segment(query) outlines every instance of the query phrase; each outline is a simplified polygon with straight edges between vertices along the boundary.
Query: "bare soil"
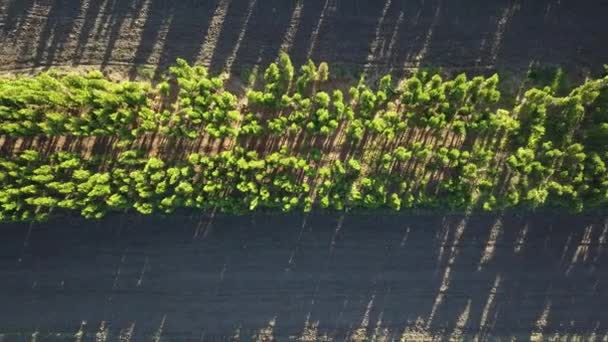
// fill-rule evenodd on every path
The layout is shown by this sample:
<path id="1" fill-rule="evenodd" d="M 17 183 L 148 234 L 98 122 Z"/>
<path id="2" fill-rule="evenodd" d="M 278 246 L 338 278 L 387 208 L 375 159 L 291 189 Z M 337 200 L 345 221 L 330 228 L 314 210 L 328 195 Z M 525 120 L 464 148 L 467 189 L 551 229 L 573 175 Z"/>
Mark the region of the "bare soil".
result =
<path id="1" fill-rule="evenodd" d="M 571 215 L 554 213 L 457 216 L 432 214 L 370 215 L 315 214 L 310 216 L 262 214 L 238 217 L 173 216 L 169 218 L 118 216 L 94 222 L 64 219 L 33 226 L 28 234 L 28 225 L 3 225 L 0 246 L 0 337 L 1 341 L 24 341 L 36 333 L 37 341 L 73 340 L 80 333 L 83 341 L 92 341 L 104 333 L 110 342 L 131 336 L 131 342 L 162 337 L 161 341 L 224 341 L 237 334 L 242 341 L 275 339 L 281 341 L 302 338 L 309 341 L 362 339 L 419 341 L 434 340 L 522 340 L 558 338 L 565 340 L 605 340 L 608 336 L 607 254 L 608 218 L 604 215 Z"/>
<path id="2" fill-rule="evenodd" d="M 47 340 L 124 340 L 189 341 L 238 339 L 277 340 L 369 339 L 384 340 L 521 340 L 557 338 L 608 341 L 608 269 L 605 265 L 608 239 L 608 222 L 605 215 L 536 214 L 474 215 L 470 216 L 416 215 L 310 215 L 223 217 L 173 216 L 169 218 L 126 216 L 94 221 L 60 219 L 40 225 L 0 225 L 0 341 Z M 337 79 L 354 78 L 360 71 L 404 73 L 419 66 L 486 73 L 501 69 L 502 75 L 518 79 L 532 64 L 559 65 L 579 76 L 599 72 L 608 60 L 607 2 L 587 0 L 461 0 L 379 0 L 98 0 L 0 0 L 0 73 L 29 72 L 51 68 L 98 68 L 133 76 L 157 76 L 179 57 L 210 66 L 215 71 L 230 71 L 237 75 L 274 60 L 281 49 L 288 51 L 298 65 L 310 57 L 329 62 Z"/>
<path id="3" fill-rule="evenodd" d="M 474 0 L 452 1 L 445 0 L 377 1 L 351 0 L 211 0 L 121 0 L 0 0 L 0 68 L 3 72 L 37 70 L 50 67 L 89 66 L 148 74 L 162 71 L 179 57 L 211 66 L 215 70 L 230 70 L 238 73 L 259 64 L 264 65 L 276 58 L 280 49 L 289 51 L 298 65 L 309 57 L 330 62 L 340 77 L 349 77 L 362 70 L 402 72 L 420 66 L 483 72 L 498 69 L 520 72 L 535 63 L 563 66 L 581 73 L 599 71 L 608 60 L 607 32 L 605 22 L 608 5 L 607 1 L 543 0 L 532 1 L 512 0 Z"/>

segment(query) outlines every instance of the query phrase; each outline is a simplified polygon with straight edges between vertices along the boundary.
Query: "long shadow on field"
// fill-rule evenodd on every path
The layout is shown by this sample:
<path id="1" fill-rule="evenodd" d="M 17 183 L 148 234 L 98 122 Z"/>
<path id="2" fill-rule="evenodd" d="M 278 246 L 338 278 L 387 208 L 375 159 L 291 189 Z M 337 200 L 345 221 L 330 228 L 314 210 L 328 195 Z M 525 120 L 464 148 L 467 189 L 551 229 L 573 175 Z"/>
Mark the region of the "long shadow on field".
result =
<path id="1" fill-rule="evenodd" d="M 41 65 L 52 65 L 56 55 L 61 53 L 64 49 L 64 46 L 69 39 L 74 27 L 74 18 L 78 16 L 84 0 L 53 0 L 47 15 L 51 19 L 46 21 L 39 37 L 34 60 Z"/>
<path id="2" fill-rule="evenodd" d="M 1 63 L 5 70 L 42 66 L 83 64 L 109 66 L 120 65 L 133 66 L 131 72 L 136 71 L 138 65 L 151 64 L 161 72 L 179 57 L 208 64 L 216 71 L 229 69 L 237 72 L 257 64 L 265 65 L 276 58 L 280 49 L 288 50 L 298 66 L 309 57 L 332 64 L 340 76 L 355 76 L 360 71 L 386 72 L 391 71 L 398 73 L 421 66 L 484 70 L 497 68 L 502 69 L 526 70 L 530 63 L 557 64 L 578 69 L 599 69 L 608 60 L 603 15 L 608 9 L 608 3 L 599 1 L 583 3 L 574 0 L 525 2 L 518 0 L 491 1 L 470 0 L 459 2 L 442 0 L 376 1 L 302 0 L 295 1 L 259 0 L 170 1 L 166 0 L 86 1 L 46 0 L 42 1 L 0 0 L 0 17 L 2 50 Z"/>
<path id="3" fill-rule="evenodd" d="M 104 52 L 101 65 L 105 67 L 112 63 L 113 59 L 112 55 L 124 30 L 133 28 L 133 24 L 127 26 L 123 26 L 128 19 L 141 13 L 148 1 L 144 0 L 133 0 L 128 2 L 117 0 L 104 2 L 105 7 L 101 8 L 101 15 L 95 13 L 96 9 L 96 2 L 90 3 L 83 26 L 79 31 L 79 37 L 77 49 L 77 54 L 78 61 L 76 64 L 80 63 L 82 56 L 86 50 L 87 39 L 93 32 L 93 28 L 95 28 L 95 37 L 99 38 L 103 37 L 108 41 L 104 46 Z"/>
<path id="4" fill-rule="evenodd" d="M 173 64 L 177 58 L 183 58 L 191 62 L 195 60 L 199 51 L 199 47 L 202 43 L 210 20 L 217 1 L 178 1 L 152 0 L 148 6 L 148 10 L 137 50 L 134 58 L 135 64 L 148 64 L 150 57 L 155 50 L 160 50 L 160 55 L 157 59 L 157 63 L 164 66 Z"/>
<path id="5" fill-rule="evenodd" d="M 291 336 L 307 336 L 311 340 L 377 337 L 414 339 L 434 336 L 445 339 L 461 336 L 466 340 L 505 337 L 602 337 L 606 332 L 608 293 L 604 288 L 608 270 L 604 264 L 608 225 L 605 217 L 531 214 L 523 216 L 512 214 L 463 216 L 314 214 L 306 217 L 295 215 L 254 215 L 242 217 L 217 217 L 213 220 L 192 216 L 164 218 L 114 217 L 95 222 L 63 220 L 32 226 L 28 236 L 28 225 L 3 225 L 0 243 L 0 303 L 0 333 L 9 336 L 57 333 L 72 336 L 79 331 L 85 332 L 85 340 L 93 340 L 100 330 L 114 340 L 131 334 L 134 341 L 161 335 L 171 340 L 219 339 L 237 335 L 243 340 L 268 337 L 284 340 Z"/>
<path id="6" fill-rule="evenodd" d="M 36 1 L 34 0 L 22 0 L 18 1 L 10 0 L 4 0 L 0 2 L 0 3 L 5 13 L 6 17 L 3 28 L 4 33 L 6 33 L 15 30 L 20 31 L 24 20 Z"/>

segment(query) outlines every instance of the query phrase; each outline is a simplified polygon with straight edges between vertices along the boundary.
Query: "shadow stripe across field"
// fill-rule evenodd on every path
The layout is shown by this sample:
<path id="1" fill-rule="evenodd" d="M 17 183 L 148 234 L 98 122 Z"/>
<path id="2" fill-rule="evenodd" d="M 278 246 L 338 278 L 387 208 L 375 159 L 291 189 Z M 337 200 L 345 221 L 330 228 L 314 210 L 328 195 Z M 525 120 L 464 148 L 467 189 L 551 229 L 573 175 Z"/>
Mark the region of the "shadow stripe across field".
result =
<path id="1" fill-rule="evenodd" d="M 237 72 L 255 65 L 266 65 L 277 58 L 280 49 L 287 49 L 297 65 L 303 64 L 308 57 L 329 62 L 339 78 L 363 69 L 398 72 L 420 66 L 481 70 L 494 69 L 526 70 L 531 63 L 560 65 L 581 71 L 600 70 L 608 60 L 608 47 L 606 43 L 605 15 L 608 11 L 608 2 L 592 0 L 541 0 L 533 1 L 511 0 L 427 0 L 291 0 L 211 0 L 111 0 L 103 1 L 81 0 L 0 0 L 0 71 L 20 70 L 38 67 L 83 65 L 125 67 L 135 73 L 139 66 L 162 67 L 173 64 L 178 57 L 211 66 L 214 71 L 229 69 Z"/>
<path id="2" fill-rule="evenodd" d="M 312 333 L 317 341 L 324 337 L 336 340 L 381 337 L 399 340 L 402 336 L 453 337 L 488 339 L 514 337 L 527 340 L 532 337 L 605 338 L 608 331 L 608 303 L 606 258 L 608 223 L 602 215 L 520 214 L 458 216 L 422 215 L 348 215 L 316 213 L 307 217 L 300 215 L 252 215 L 240 217 L 112 217 L 97 221 L 61 219 L 33 226 L 25 246 L 28 225 L 2 225 L 0 244 L 0 334 L 5 341 L 20 340 L 37 332 L 38 340 L 52 340 L 49 336 L 72 337 L 80 332 L 85 340 L 94 341 L 102 326 L 110 342 L 130 335 L 133 342 L 161 336 L 163 341 L 220 340 L 236 335 L 242 340 L 265 340 L 269 335 L 280 341 Z"/>

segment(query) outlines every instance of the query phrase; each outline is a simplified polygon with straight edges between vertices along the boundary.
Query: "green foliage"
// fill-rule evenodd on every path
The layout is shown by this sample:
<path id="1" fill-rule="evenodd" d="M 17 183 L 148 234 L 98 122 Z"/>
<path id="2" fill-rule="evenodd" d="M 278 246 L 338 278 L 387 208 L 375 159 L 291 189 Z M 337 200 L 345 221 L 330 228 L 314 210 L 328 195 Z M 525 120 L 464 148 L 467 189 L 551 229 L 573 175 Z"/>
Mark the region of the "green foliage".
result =
<path id="1" fill-rule="evenodd" d="M 309 61 L 297 73 L 288 55 L 282 53 L 276 62 L 269 65 L 243 99 L 226 89 L 226 75 L 210 76 L 206 69 L 180 60 L 170 70 L 168 78 L 157 84 L 109 80 L 98 72 L 82 75 L 53 73 L 0 79 L 0 134 L 8 138 L 73 136 L 82 137 L 98 136 L 117 138 L 116 153 L 86 157 L 73 153 L 26 150 L 0 157 L 0 221 L 44 220 L 56 209 L 80 212 L 84 217 L 97 218 L 114 211 L 136 211 L 143 214 L 170 213 L 183 207 L 237 213 L 252 210 L 309 211 L 318 207 L 332 210 L 389 208 L 396 211 L 414 207 L 494 210 L 521 205 L 532 207 L 557 206 L 579 211 L 589 208 L 604 208 L 608 202 L 608 77 L 589 80 L 577 87 L 568 90 L 560 70 L 542 87 L 528 89 L 511 109 L 500 108 L 499 75 L 470 78 L 463 74 L 450 78 L 423 71 L 397 83 L 387 74 L 371 85 L 363 78 L 346 93 L 325 83 L 330 77 L 328 64 Z M 230 148 L 204 155 L 192 153 L 183 158 L 148 157 L 144 151 L 128 150 L 148 134 L 190 140 L 203 138 L 228 139 Z M 242 146 L 255 146 L 260 140 L 279 137 L 288 141 L 263 153 L 245 150 Z M 291 146 L 297 137 L 302 146 L 291 152 L 281 146 Z M 339 152 L 330 143 L 341 142 L 344 135 L 348 140 Z"/>
<path id="2" fill-rule="evenodd" d="M 91 72 L 85 75 L 71 74 L 60 75 L 51 71 L 34 77 L 22 76 L 15 78 L 0 78 L 0 133 L 12 136 L 26 136 L 43 135 L 52 136 L 68 134 L 78 136 L 86 136 L 95 135 L 102 136 L 117 135 L 123 138 L 132 138 L 135 129 L 137 134 L 150 128 L 153 115 L 151 108 L 152 87 L 146 83 L 124 81 L 118 83 L 109 81 L 99 72 Z"/>

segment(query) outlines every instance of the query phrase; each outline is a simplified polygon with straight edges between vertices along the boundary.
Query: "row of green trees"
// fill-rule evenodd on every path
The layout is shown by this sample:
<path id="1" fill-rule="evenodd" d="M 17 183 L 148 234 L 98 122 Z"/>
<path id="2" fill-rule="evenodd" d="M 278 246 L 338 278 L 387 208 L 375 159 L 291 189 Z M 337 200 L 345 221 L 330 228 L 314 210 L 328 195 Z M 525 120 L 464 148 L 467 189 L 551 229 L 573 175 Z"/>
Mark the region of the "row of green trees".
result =
<path id="1" fill-rule="evenodd" d="M 454 178 L 459 186 L 441 188 L 441 192 L 434 195 L 428 191 L 429 178 L 413 181 L 422 174 L 418 172 L 408 179 L 407 166 L 431 160 L 436 167 L 448 166 L 430 157 L 430 153 L 418 144 L 407 148 L 401 147 L 382 155 L 366 172 L 360 160 L 351 158 L 344 162 L 337 160 L 323 164 L 319 153 L 312 153 L 305 158 L 294 156 L 283 150 L 262 157 L 253 151 L 246 151 L 239 147 L 210 156 L 191 154 L 185 161 L 167 162 L 157 158 L 145 158 L 141 152 L 129 150 L 122 153 L 115 159 L 105 160 L 98 157 L 86 159 L 75 154 L 63 152 L 47 156 L 32 150 L 25 151 L 13 158 L 0 160 L 0 220 L 45 219 L 55 208 L 77 210 L 85 217 L 99 218 L 107 212 L 134 209 L 143 214 L 156 212 L 170 213 L 177 208 L 195 208 L 236 213 L 263 208 L 290 211 L 296 209 L 308 211 L 315 207 L 342 210 L 346 208 L 363 208 L 374 209 L 385 207 L 398 211 L 402 208 L 444 206 L 464 208 L 471 204 L 471 193 L 477 170 L 478 158 L 457 150 L 441 151 L 437 156 L 445 152 L 446 163 L 455 168 L 465 164 L 460 174 Z M 459 201 L 445 201 L 445 193 L 458 197 Z M 453 193 L 465 187 L 467 192 Z"/>
<path id="2" fill-rule="evenodd" d="M 88 218 L 99 218 L 110 212 L 138 211 L 143 214 L 160 213 L 168 214 L 179 208 L 192 208 L 237 213 L 260 209 L 309 211 L 315 207 L 339 210 L 362 208 L 366 209 L 441 208 L 462 209 L 480 208 L 491 210 L 521 205 L 534 206 L 544 204 L 575 209 L 605 207 L 608 202 L 608 174 L 603 160 L 597 153 L 588 158 L 579 144 L 571 145 L 563 152 L 543 146 L 540 150 L 546 159 L 536 160 L 534 154 L 522 148 L 507 158 L 505 172 L 494 168 L 496 155 L 493 151 L 477 147 L 470 152 L 446 148 L 430 151 L 417 142 L 407 147 L 399 147 L 366 163 L 354 158 L 324 162 L 317 150 L 302 158 L 283 150 L 263 156 L 239 147 L 213 155 L 190 154 L 184 161 L 166 161 L 156 157 L 147 158 L 142 151 L 127 150 L 115 158 L 105 159 L 98 156 L 85 158 L 73 153 L 61 152 L 45 156 L 34 150 L 27 150 L 10 158 L 0 158 L 0 221 L 44 220 L 56 209 L 75 211 Z M 549 164 L 563 166 L 555 172 L 550 169 Z"/>
<path id="3" fill-rule="evenodd" d="M 586 206 L 605 205 L 608 192 L 608 175 L 605 170 L 608 159 L 608 103 L 607 78 L 589 81 L 573 90 L 565 97 L 556 96 L 554 90 L 549 87 L 542 90 L 532 89 L 526 93 L 522 102 L 515 110 L 521 123 L 521 128 L 512 134 L 513 145 L 505 162 L 511 174 L 507 185 L 507 197 L 510 204 L 516 204 L 523 200 L 535 207 L 548 203 L 557 203 L 580 211 Z"/>
<path id="4" fill-rule="evenodd" d="M 440 75 L 421 72 L 397 83 L 388 75 L 372 85 L 362 79 L 346 92 L 329 86 L 329 66 L 308 62 L 297 75 L 288 55 L 281 55 L 242 99 L 225 89 L 225 76 L 211 77 L 204 68 L 180 62 L 170 70 L 170 78 L 154 86 L 138 82 L 111 82 L 99 73 L 61 75 L 52 73 L 0 80 L 0 133 L 13 137 L 36 135 L 116 136 L 130 141 L 150 132 L 177 138 L 193 139 L 203 136 L 236 139 L 232 149 L 207 155 L 192 154 L 183 160 L 148 158 L 148 151 L 127 151 L 88 158 L 63 152 L 44 156 L 34 151 L 6 155 L 0 165 L 0 220 L 44 219 L 54 208 L 77 210 L 87 217 L 98 217 L 107 212 L 133 209 L 143 213 L 169 213 L 178 208 L 195 208 L 236 213 L 255 209 L 310 210 L 315 207 L 339 210 L 350 208 L 481 208 L 489 210 L 518 206 L 558 206 L 575 210 L 605 207 L 608 199 L 608 77 L 591 79 L 570 90 L 553 85 L 527 90 L 511 110 L 500 109 L 499 76 L 467 78 L 464 74 L 445 81 Z M 271 150 L 257 153 L 240 147 L 240 137 L 248 137 L 247 141 L 289 134 L 335 141 L 338 134 L 347 136 L 347 144 L 318 150 L 308 148 Z"/>
<path id="5" fill-rule="evenodd" d="M 115 82 L 108 80 L 99 70 L 85 74 L 47 72 L 34 77 L 0 78 L 0 133 L 11 137 L 42 136 L 116 136 L 126 140 L 132 140 L 147 133 L 159 133 L 171 136 L 195 139 L 205 133 L 215 138 L 236 136 L 236 124 L 242 119 L 237 109 L 238 97 L 224 89 L 225 77 L 209 77 L 205 68 L 191 66 L 180 59 L 175 67 L 171 67 L 167 80 L 154 86 L 150 83 L 126 81 Z"/>
<path id="6" fill-rule="evenodd" d="M 99 136 L 116 135 L 123 137 L 155 130 L 158 113 L 152 109 L 152 96 L 153 90 L 150 84 L 135 82 L 112 82 L 97 71 L 85 75 L 73 74 L 64 75 L 53 72 L 43 73 L 34 77 L 0 78 L 0 133 L 14 137 L 40 135 L 52 136 L 59 135 L 90 136 L 95 135 Z"/>
<path id="7" fill-rule="evenodd" d="M 114 160 L 105 160 L 98 158 L 85 159 L 75 154 L 62 152 L 46 157 L 33 150 L 27 150 L 10 160 L 0 159 L 0 206 L 0 219 L 5 220 L 45 219 L 54 208 L 74 210 L 89 218 L 99 218 L 107 212 L 134 209 L 143 214 L 155 212 L 170 213 L 177 208 L 184 207 L 204 209 L 216 209 L 228 212 L 240 212 L 260 207 L 277 208 L 288 211 L 301 205 L 310 188 L 306 178 L 311 176 L 311 167 L 306 160 L 288 155 L 283 151 L 261 157 L 255 152 L 238 148 L 211 156 L 192 154 L 184 161 L 168 163 L 158 158 L 144 158 L 141 153 L 131 150 L 123 152 Z"/>
<path id="8" fill-rule="evenodd" d="M 437 131 L 448 126 L 457 133 L 464 134 L 466 124 L 472 130 L 483 130 L 494 123 L 499 96 L 497 75 L 487 78 L 479 76 L 470 80 L 463 74 L 445 82 L 438 74 L 419 73 L 398 84 L 388 74 L 373 87 L 368 86 L 363 78 L 345 94 L 339 89 L 328 89 L 329 67 L 325 62 L 318 66 L 309 60 L 296 75 L 290 58 L 282 53 L 277 63 L 273 63 L 266 69 L 260 82 L 247 92 L 243 100 L 225 88 L 226 75 L 210 76 L 204 67 L 190 65 L 181 59 L 170 69 L 166 79 L 154 86 L 148 82 L 110 81 L 97 71 L 86 74 L 64 74 L 49 72 L 32 77 L 0 78 L 0 134 L 14 137 L 43 135 L 48 136 L 117 136 L 123 139 L 131 140 L 148 133 L 158 133 L 180 138 L 195 139 L 205 135 L 215 138 L 306 132 L 315 135 L 329 136 L 335 133 L 341 125 L 347 126 L 348 136 L 359 142 L 367 132 L 395 137 L 410 128 L 427 128 Z"/>

